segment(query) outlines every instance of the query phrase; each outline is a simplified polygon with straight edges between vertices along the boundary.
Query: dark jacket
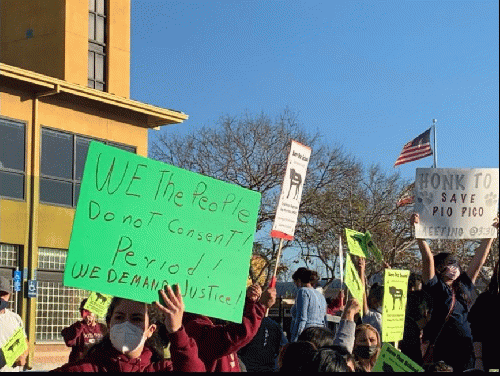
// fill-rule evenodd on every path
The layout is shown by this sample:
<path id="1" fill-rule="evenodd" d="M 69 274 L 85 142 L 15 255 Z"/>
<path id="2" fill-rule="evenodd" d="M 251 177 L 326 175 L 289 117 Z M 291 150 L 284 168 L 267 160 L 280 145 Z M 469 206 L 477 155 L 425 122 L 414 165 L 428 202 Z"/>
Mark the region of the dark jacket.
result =
<path id="1" fill-rule="evenodd" d="M 253 302 L 247 298 L 245 305 L 242 322 L 241 324 L 231 323 L 224 325 L 215 325 L 208 317 L 189 313 L 184 314 L 183 322 L 187 332 L 198 344 L 199 357 L 204 362 L 208 372 L 240 372 L 237 351 L 246 345 L 253 339 L 259 328 L 262 320 L 265 315 L 266 309 L 262 304 Z"/>
<path id="2" fill-rule="evenodd" d="M 68 362 L 71 363 L 82 359 L 87 349 L 91 346 L 100 341 L 107 331 L 106 325 L 98 323 L 94 326 L 89 326 L 83 321 L 79 321 L 62 330 L 61 334 L 67 346 L 72 348 L 71 349 Z"/>
<path id="3" fill-rule="evenodd" d="M 140 357 L 135 359 L 131 359 L 118 351 L 112 346 L 106 346 L 103 351 L 95 352 L 89 354 L 82 360 L 73 363 L 69 363 L 58 368 L 52 371 L 71 372 L 147 372 L 170 371 L 193 372 L 203 372 L 206 370 L 204 364 L 199 358 L 196 344 L 194 340 L 187 335 L 184 326 L 176 332 L 169 335 L 171 359 L 166 359 L 155 362 L 152 361 L 153 353 L 151 349 L 145 347 Z"/>

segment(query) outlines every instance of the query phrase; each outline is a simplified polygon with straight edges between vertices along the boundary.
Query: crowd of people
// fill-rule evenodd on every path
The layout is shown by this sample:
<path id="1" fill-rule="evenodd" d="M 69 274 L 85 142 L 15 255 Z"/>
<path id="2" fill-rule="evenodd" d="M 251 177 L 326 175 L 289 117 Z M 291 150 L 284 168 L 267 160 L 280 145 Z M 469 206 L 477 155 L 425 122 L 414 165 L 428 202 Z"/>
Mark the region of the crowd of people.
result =
<path id="1" fill-rule="evenodd" d="M 317 272 L 306 268 L 298 268 L 292 277 L 297 289 L 295 302 L 290 311 L 292 318 L 288 336 L 278 322 L 268 316 L 269 309 L 276 303 L 276 289 L 255 284 L 247 287 L 242 323 L 226 322 L 205 316 L 186 312 L 179 286 L 167 286 L 159 292 L 159 299 L 153 305 L 116 297 L 110 303 L 104 323 L 99 323 L 94 314 L 85 309 L 85 299 L 80 306 L 81 320 L 62 330 L 61 335 L 71 351 L 67 363 L 53 370 L 59 372 L 143 372 L 170 371 L 197 372 L 372 372 L 382 350 L 383 279 L 369 285 L 365 274 L 367 259 L 355 258 L 360 278 L 365 286 L 363 301 L 345 297 L 348 293 L 341 289 L 336 297 L 327 299 L 318 286 L 319 276 Z M 422 268 L 418 273 L 412 272 L 409 276 L 403 338 L 393 346 L 427 371 L 486 371 L 500 368 L 500 359 L 496 342 L 500 335 L 497 313 L 500 306 L 500 273 L 498 261 L 487 289 L 473 301 L 474 284 L 490 252 L 493 239 L 488 238 L 481 241 L 467 266 L 462 266 L 453 254 L 442 252 L 434 255 L 425 239 L 416 239 L 422 258 Z M 22 319 L 7 307 L 12 289 L 8 280 L 0 276 L 0 348 L 22 325 Z M 1 371 L 19 370 L 26 362 L 27 350 L 10 367 L 0 362 Z M 332 330 L 328 324 L 327 315 L 336 315 L 340 317 L 338 325 Z M 411 224 L 419 223 L 418 214 L 411 216 Z"/>

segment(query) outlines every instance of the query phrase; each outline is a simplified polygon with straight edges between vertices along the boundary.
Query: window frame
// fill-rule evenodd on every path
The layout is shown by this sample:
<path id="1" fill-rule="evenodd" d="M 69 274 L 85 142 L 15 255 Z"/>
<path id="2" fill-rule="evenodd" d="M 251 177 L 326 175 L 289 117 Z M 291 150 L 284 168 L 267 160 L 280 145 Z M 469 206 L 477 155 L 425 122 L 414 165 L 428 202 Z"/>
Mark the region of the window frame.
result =
<path id="1" fill-rule="evenodd" d="M 15 169 L 0 166 L 0 172 L 4 172 L 20 176 L 23 178 L 23 191 L 22 198 L 13 197 L 0 195 L 0 199 L 5 199 L 22 202 L 26 202 L 27 173 L 27 139 L 27 134 L 28 122 L 21 120 L 8 117 L 0 115 L 0 122 L 3 121 L 9 122 L 16 123 L 22 126 L 24 135 L 23 140 L 23 148 L 24 162 L 23 171 Z"/>
<path id="2" fill-rule="evenodd" d="M 88 63 L 90 63 L 90 54 L 92 54 L 93 76 L 90 76 L 90 71 L 88 68 L 88 79 L 87 86 L 100 91 L 106 91 L 107 69 L 107 58 L 106 60 L 107 55 L 106 51 L 107 47 L 107 39 L 108 35 L 107 30 L 107 11 L 108 5 L 106 0 L 101 0 L 103 5 L 103 13 L 99 13 L 97 5 L 98 0 L 89 0 L 89 25 L 90 23 L 90 15 L 93 15 L 93 29 L 94 31 L 91 37 L 89 29 L 88 44 L 88 53 L 89 51 Z M 102 56 L 103 60 L 102 76 L 102 80 L 97 80 L 96 67 L 97 55 Z M 103 18 L 103 41 L 97 40 L 97 18 Z M 96 87 L 97 84 L 102 85 L 102 89 Z M 90 8 L 91 1 L 94 9 Z"/>
<path id="3" fill-rule="evenodd" d="M 82 178 L 77 179 L 76 163 L 77 157 L 77 142 L 78 138 L 87 140 L 100 142 L 106 145 L 115 147 L 137 154 L 137 147 L 132 145 L 124 144 L 114 141 L 102 139 L 63 130 L 42 125 L 40 132 L 40 171 L 39 177 L 40 189 L 41 191 L 42 179 L 59 182 L 71 183 L 71 205 L 66 204 L 43 201 L 40 193 L 39 200 L 40 204 L 59 206 L 69 208 L 76 208 L 78 199 L 74 197 L 77 185 L 81 188 L 81 183 L 83 176 L 82 172 Z M 71 155 L 72 161 L 72 179 L 63 178 L 44 174 L 42 170 L 43 131 L 44 129 L 60 133 L 71 136 L 72 140 L 72 151 Z"/>

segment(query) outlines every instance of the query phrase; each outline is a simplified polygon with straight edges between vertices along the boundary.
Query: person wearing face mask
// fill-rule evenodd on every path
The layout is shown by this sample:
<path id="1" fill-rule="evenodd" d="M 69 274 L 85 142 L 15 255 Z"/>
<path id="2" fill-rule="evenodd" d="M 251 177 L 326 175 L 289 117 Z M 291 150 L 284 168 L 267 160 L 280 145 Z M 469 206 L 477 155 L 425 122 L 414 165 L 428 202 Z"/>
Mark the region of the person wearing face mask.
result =
<path id="1" fill-rule="evenodd" d="M 361 370 L 366 372 L 370 372 L 375 364 L 380 352 L 381 346 L 381 341 L 379 333 L 374 327 L 368 324 L 361 324 L 356 327 L 353 351 L 353 355 L 355 356 L 356 363 L 360 366 Z"/>
<path id="2" fill-rule="evenodd" d="M 450 365 L 454 371 L 461 372 L 474 366 L 474 361 L 472 337 L 470 326 L 468 320 L 468 314 L 471 302 L 471 295 L 477 277 L 489 253 L 493 242 L 493 238 L 481 239 L 480 245 L 476 249 L 466 271 L 463 271 L 457 259 L 451 254 L 443 252 L 433 256 L 428 243 L 423 239 L 416 239 L 422 256 L 422 272 L 423 290 L 429 293 L 433 301 L 433 311 L 430 321 L 426 326 L 423 333 L 424 349 L 424 362 L 435 362 L 441 360 Z M 417 227 L 419 223 L 419 214 L 413 213 L 410 222 Z M 498 229 L 498 218 L 493 225 Z M 432 351 L 432 359 L 427 358 Z"/>
<path id="3" fill-rule="evenodd" d="M 164 304 L 157 302 L 153 305 L 122 298 L 114 297 L 107 311 L 106 322 L 109 328 L 109 333 L 97 344 L 91 347 L 83 359 L 76 362 L 66 364 L 54 370 L 60 372 L 154 372 L 169 371 L 192 372 L 205 372 L 206 368 L 198 356 L 198 349 L 195 341 L 187 335 L 182 322 L 184 311 L 184 305 L 180 290 L 177 285 L 175 292 L 168 286 L 159 292 Z M 157 326 L 162 321 L 169 337 L 171 359 L 164 359 L 162 343 L 157 332 Z"/>
<path id="4" fill-rule="evenodd" d="M 69 357 L 69 363 L 74 362 L 83 358 L 87 349 L 94 344 L 100 341 L 107 331 L 106 325 L 97 322 L 95 314 L 85 309 L 84 307 L 88 299 L 83 299 L 80 305 L 80 309 L 79 309 L 82 320 L 78 321 L 70 326 L 62 330 L 61 334 L 67 346 L 72 348 Z"/>
<path id="5" fill-rule="evenodd" d="M 22 320 L 20 316 L 8 308 L 9 304 L 9 300 L 12 290 L 9 280 L 1 275 L 0 278 L 0 347 L 4 346 L 19 328 L 23 328 Z M 14 372 L 21 371 L 23 366 L 26 364 L 26 358 L 28 354 L 28 349 L 26 352 L 19 357 L 14 363 L 12 367 L 0 363 L 0 372 Z"/>

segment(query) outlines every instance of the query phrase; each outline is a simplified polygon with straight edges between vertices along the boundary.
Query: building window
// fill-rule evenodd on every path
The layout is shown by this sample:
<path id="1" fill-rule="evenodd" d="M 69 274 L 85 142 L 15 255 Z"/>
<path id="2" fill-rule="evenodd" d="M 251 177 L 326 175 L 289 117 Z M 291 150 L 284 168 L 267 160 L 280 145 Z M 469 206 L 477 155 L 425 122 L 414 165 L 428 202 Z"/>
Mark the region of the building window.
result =
<path id="1" fill-rule="evenodd" d="M 79 308 L 81 301 L 89 295 L 90 291 L 64 286 L 62 282 L 65 263 L 67 255 L 67 250 L 43 248 L 39 248 L 38 265 L 38 283 L 35 338 L 37 343 L 50 342 L 64 342 L 60 334 L 63 329 L 80 320 Z"/>
<path id="2" fill-rule="evenodd" d="M 19 269 L 19 263 L 20 251 L 21 247 L 18 245 L 0 243 L 0 275 L 8 279 L 13 287 L 13 277 L 14 271 Z M 18 297 L 21 293 L 17 292 L 13 292 L 10 296 L 9 303 L 10 303 L 9 308 L 15 312 L 19 311 L 18 310 Z"/>
<path id="3" fill-rule="evenodd" d="M 7 119 L 0 118 L 0 197 L 19 199 L 24 199 L 25 193 L 25 124 Z"/>
<path id="4" fill-rule="evenodd" d="M 103 91 L 105 90 L 106 56 L 106 17 L 105 0 L 89 0 L 89 14 L 88 27 L 89 33 L 88 70 L 88 86 Z"/>
<path id="5" fill-rule="evenodd" d="M 41 155 L 40 199 L 44 203 L 56 204 L 73 207 L 76 207 L 78 200 L 83 172 L 90 141 L 97 141 L 134 153 L 136 151 L 135 147 L 81 136 L 50 129 L 42 127 Z"/>

